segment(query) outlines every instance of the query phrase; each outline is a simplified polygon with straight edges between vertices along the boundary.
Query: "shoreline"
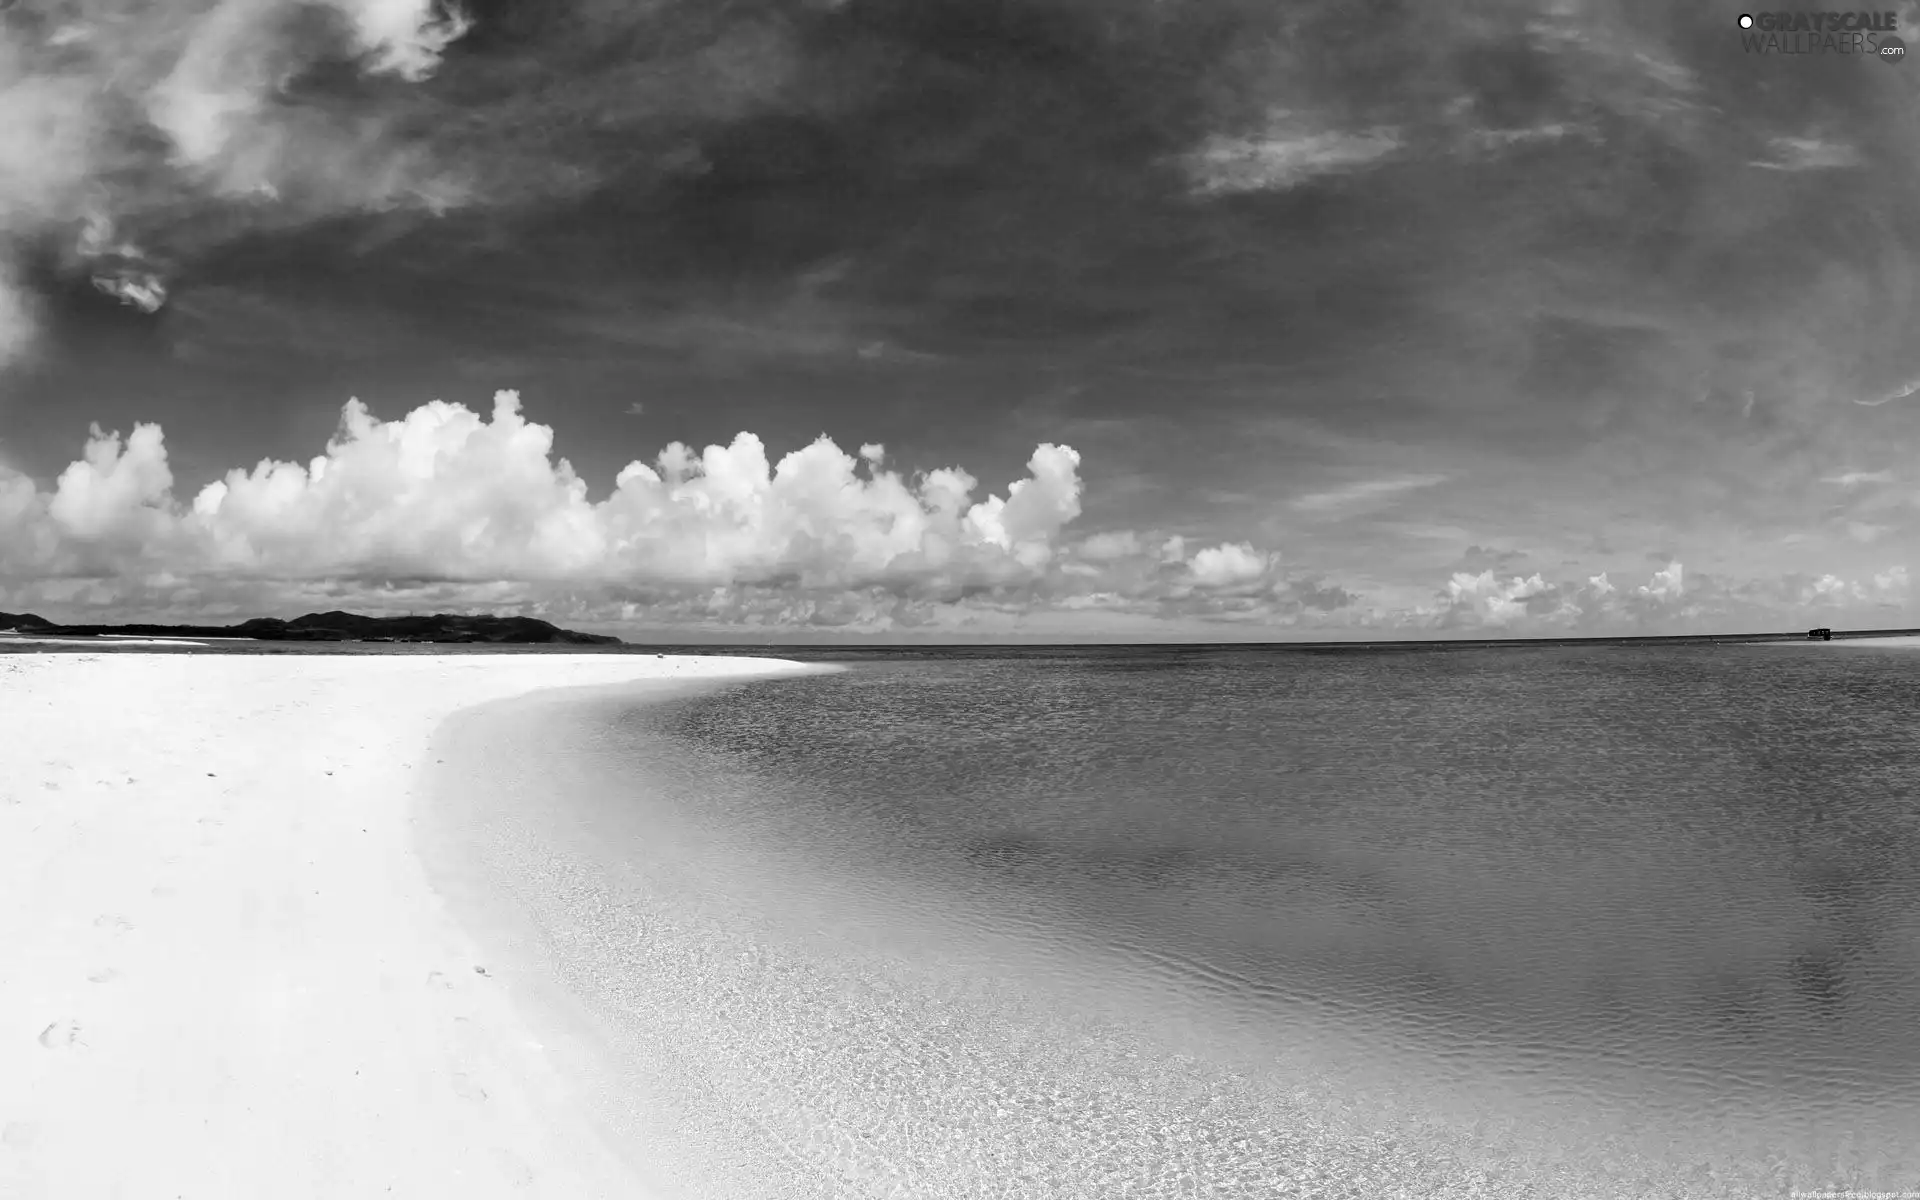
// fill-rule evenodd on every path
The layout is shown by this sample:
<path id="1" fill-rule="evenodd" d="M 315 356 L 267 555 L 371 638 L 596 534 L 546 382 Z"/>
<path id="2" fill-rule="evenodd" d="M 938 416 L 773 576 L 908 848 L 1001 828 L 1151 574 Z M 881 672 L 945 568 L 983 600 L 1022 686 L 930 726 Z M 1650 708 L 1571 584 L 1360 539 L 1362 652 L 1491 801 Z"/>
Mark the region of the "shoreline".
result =
<path id="1" fill-rule="evenodd" d="M 1920 635 L 1870 636 L 1842 636 L 1838 634 L 1831 640 L 1783 640 L 1740 643 L 1747 645 L 1842 647 L 1900 649 L 1920 647 Z"/>
<path id="2" fill-rule="evenodd" d="M 600 1139 L 582 1085 L 540 1041 L 543 1025 L 524 1009 L 511 964 L 496 964 L 435 888 L 423 856 L 415 810 L 435 731 L 457 711 L 551 689 L 619 685 L 642 691 L 808 671 L 779 659 L 581 655 L 220 656 L 125 653 L 7 655 L 0 664 L 0 934 L 10 951 L 0 970 L 0 1193 L 23 1200 L 81 1195 L 404 1195 L 638 1197 L 650 1194 L 634 1167 Z"/>
<path id="3" fill-rule="evenodd" d="M 1470 1113 L 1511 1121 L 1512 1101 L 1500 1075 L 1451 1072 L 1411 1025 L 1348 1026 L 1344 1008 L 1298 998 L 1249 1016 L 1192 975 L 1184 987 L 1121 947 L 1076 948 L 1061 911 L 1020 905 L 1039 933 L 950 885 L 925 894 L 900 884 L 936 882 L 835 828 L 783 829 L 749 813 L 768 804 L 791 813 L 795 798 L 752 771 L 749 789 L 730 789 L 724 760 L 708 775 L 697 752 L 625 725 L 611 736 L 605 721 L 652 699 L 567 688 L 462 710 L 435 735 L 449 765 L 435 765 L 422 823 L 438 812 L 456 836 L 435 838 L 434 886 L 514 971 L 549 1050 L 593 1096 L 592 1115 L 616 1149 L 644 1149 L 646 1161 L 629 1163 L 670 1194 L 809 1200 L 858 1195 L 973 1195 L 1028 1167 L 1042 1146 L 1110 1178 L 1147 1178 L 1163 1165 L 1148 1130 L 1177 1130 L 1198 1145 L 1242 1135 L 1261 1151 L 1211 1166 L 1232 1195 L 1283 1190 L 1284 1164 L 1361 1178 L 1419 1175 L 1408 1194 L 1519 1196 L 1546 1178 L 1520 1174 L 1512 1187 L 1473 1192 L 1463 1181 L 1475 1162 L 1554 1172 L 1555 1195 L 1608 1195 L 1579 1166 L 1549 1167 L 1539 1155 L 1584 1137 L 1653 1179 L 1662 1169 L 1632 1129 L 1575 1100 L 1493 1134 Z M 978 1108 L 983 1091 L 1013 1097 L 1036 1078 L 1087 1107 L 1043 1136 L 1006 1109 Z M 1396 1081 L 1417 1080 L 1449 1101 L 1439 1110 L 1397 1106 L 1365 1057 L 1390 1043 Z M 860 848 L 859 896 L 833 884 L 853 871 L 823 871 L 811 834 Z M 1285 1056 L 1241 1021 L 1287 1021 Z M 1394 1128 L 1400 1163 L 1354 1133 Z M 1158 1094 L 1131 1094 L 1128 1083 L 1144 1070 Z M 871 1101 L 890 1095 L 912 1100 L 898 1109 Z M 1269 1170 L 1259 1184 L 1227 1172 Z M 1071 1038 L 1040 1037 L 1071 1022 Z"/>

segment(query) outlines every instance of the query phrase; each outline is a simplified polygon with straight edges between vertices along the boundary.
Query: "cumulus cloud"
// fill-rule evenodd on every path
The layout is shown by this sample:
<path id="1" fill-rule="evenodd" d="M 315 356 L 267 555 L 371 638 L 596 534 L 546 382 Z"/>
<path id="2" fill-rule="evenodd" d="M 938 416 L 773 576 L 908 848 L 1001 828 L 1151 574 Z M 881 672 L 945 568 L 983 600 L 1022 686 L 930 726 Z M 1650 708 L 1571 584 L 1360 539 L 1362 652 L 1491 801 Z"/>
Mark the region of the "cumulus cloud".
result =
<path id="1" fill-rule="evenodd" d="M 1657 572 L 1649 583 L 1636 590 L 1639 595 L 1660 600 L 1675 600 L 1684 594 L 1684 568 L 1682 563 L 1675 561 L 1663 569 Z"/>
<path id="2" fill-rule="evenodd" d="M 1449 615 L 1470 617 L 1477 623 L 1503 627 L 1527 616 L 1546 616 L 1559 606 L 1559 588 L 1549 584 L 1537 573 L 1527 577 L 1513 576 L 1502 582 L 1491 569 L 1476 575 L 1464 572 L 1454 573 L 1446 588 Z"/>
<path id="3" fill-rule="evenodd" d="M 1868 628 L 1896 624 L 1888 612 L 1908 608 L 1914 598 L 1906 566 L 1892 565 L 1871 573 L 1730 578 L 1687 574 L 1679 561 L 1671 561 L 1638 586 L 1616 585 L 1605 571 L 1577 581 L 1554 581 L 1539 573 L 1501 577 L 1492 571 L 1455 574 L 1432 605 L 1371 614 L 1374 623 L 1408 630 L 1439 629 L 1518 637 L 1764 632 L 1803 628 L 1808 609 L 1819 611 L 1821 623 Z"/>
<path id="4" fill-rule="evenodd" d="M 1443 628 L 1482 628 L 1515 635 L 1594 634 L 1627 633 L 1702 614 L 1682 607 L 1687 599 L 1682 564 L 1676 561 L 1655 572 L 1646 584 L 1623 591 L 1605 571 L 1576 582 L 1549 581 L 1542 573 L 1501 577 L 1493 570 L 1454 573 L 1435 605 L 1423 611 Z"/>
<path id="5" fill-rule="evenodd" d="M 1616 585 L 1607 572 L 1560 582 L 1541 572 L 1455 571 L 1430 601 L 1367 583 L 1368 596 L 1309 573 L 1287 578 L 1279 554 L 1255 544 L 1123 528 L 1075 540 L 1067 532 L 1082 510 L 1081 458 L 1071 447 L 1043 442 L 1028 458 L 1025 476 L 985 496 L 976 478 L 954 466 L 913 474 L 887 469 L 885 447 L 868 442 L 849 453 L 826 437 L 777 458 L 750 432 L 700 450 L 675 442 L 648 461 L 630 463 L 599 496 L 554 451 L 554 430 L 526 419 L 516 392 L 499 392 L 488 415 L 436 401 L 388 421 L 349 401 L 336 435 L 308 462 L 264 461 L 183 493 L 160 427 L 141 423 L 125 434 L 93 428 L 81 455 L 46 485 L 0 466 L 0 608 L 18 611 L 48 604 L 200 619 L 314 608 L 502 608 L 573 621 L 642 622 L 692 631 L 771 630 L 970 637 L 1042 631 L 1051 636 L 1250 636 L 1406 637 L 1444 630 L 1511 636 L 1795 628 L 1810 608 L 1827 624 L 1883 625 L 1913 598 L 1907 568 L 1742 581 L 1692 575 L 1663 555 L 1649 576 Z"/>
<path id="6" fill-rule="evenodd" d="M 346 405 L 338 435 L 308 464 L 267 461 L 209 484 L 185 505 L 176 499 L 161 428 L 142 423 L 127 438 L 95 428 L 83 454 L 46 494 L 18 475 L 0 471 L 0 576 L 123 575 L 162 569 L 177 575 L 282 579 L 538 580 L 633 585 L 717 586 L 774 581 L 833 588 L 873 585 L 933 589 L 1020 581 L 1047 565 L 1061 530 L 1080 513 L 1079 455 L 1069 447 L 1042 443 L 1028 461 L 1029 476 L 975 502 L 976 479 L 954 467 L 911 478 L 878 467 L 883 449 L 866 445 L 865 466 L 825 437 L 774 462 L 751 432 L 698 452 L 679 443 L 620 472 L 611 495 L 595 503 L 567 461 L 552 459 L 553 430 L 525 420 L 517 393 L 501 391 L 488 421 L 460 404 L 429 403 L 394 421 L 381 421 L 356 400 Z"/>
<path id="7" fill-rule="evenodd" d="M 296 222 L 408 203 L 442 207 L 458 197 L 459 183 L 437 175 L 366 114 L 323 115 L 315 106 L 283 103 L 285 89 L 314 63 L 345 57 L 365 73 L 416 82 L 432 72 L 445 48 L 468 28 L 458 11 L 423 0 L 75 0 L 59 5 L 11 5 L 0 13 L 0 222 L 0 367 L 18 358 L 31 344 L 36 306 L 9 265 L 31 247 L 55 243 L 61 260 L 107 294 L 149 312 L 167 303 L 166 258 L 135 227 L 196 223 L 204 238 L 220 205 L 241 202 L 273 209 L 273 220 Z"/>
<path id="8" fill-rule="evenodd" d="M 1193 578 L 1200 586 L 1210 588 L 1229 587 L 1257 580 L 1266 574 L 1270 565 L 1269 556 L 1256 551 L 1251 544 L 1242 542 L 1219 545 L 1198 550 L 1188 562 L 1188 568 Z"/>
<path id="9" fill-rule="evenodd" d="M 1830 572 L 1811 579 L 1803 577 L 1793 599 L 1800 604 L 1816 607 L 1844 607 L 1869 604 L 1888 605 L 1899 604 L 1908 598 L 1910 585 L 1906 568 L 1902 566 L 1893 566 L 1868 577 L 1849 579 Z"/>

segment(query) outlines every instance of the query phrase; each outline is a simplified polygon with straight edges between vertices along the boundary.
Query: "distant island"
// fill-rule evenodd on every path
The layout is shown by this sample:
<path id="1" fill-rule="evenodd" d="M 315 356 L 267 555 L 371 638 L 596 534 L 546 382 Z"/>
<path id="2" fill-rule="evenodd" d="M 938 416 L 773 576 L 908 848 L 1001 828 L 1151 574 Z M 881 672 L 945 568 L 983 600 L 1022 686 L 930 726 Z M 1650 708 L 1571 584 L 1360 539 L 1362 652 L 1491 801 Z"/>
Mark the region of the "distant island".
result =
<path id="1" fill-rule="evenodd" d="M 228 638 L 267 641 L 370 641 L 460 643 L 622 645 L 620 638 L 561 629 L 545 621 L 528 617 L 474 616 L 445 614 L 375 617 L 338 611 L 303 615 L 290 621 L 258 617 L 233 626 L 200 626 L 145 624 L 107 625 L 61 625 L 32 614 L 0 613 L 0 634 L 9 631 L 25 636 L 82 637 Z"/>

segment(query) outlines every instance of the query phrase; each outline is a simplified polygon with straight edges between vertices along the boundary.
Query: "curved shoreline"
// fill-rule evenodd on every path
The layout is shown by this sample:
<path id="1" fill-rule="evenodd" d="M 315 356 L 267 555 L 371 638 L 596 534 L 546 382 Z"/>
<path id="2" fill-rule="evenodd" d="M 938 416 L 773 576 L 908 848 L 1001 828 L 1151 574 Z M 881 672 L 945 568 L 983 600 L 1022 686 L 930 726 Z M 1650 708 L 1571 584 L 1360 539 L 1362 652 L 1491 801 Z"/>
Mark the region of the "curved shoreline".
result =
<path id="1" fill-rule="evenodd" d="M 1022 932 L 948 928 L 994 914 L 947 912 L 896 886 L 886 855 L 857 854 L 824 873 L 792 822 L 819 816 L 800 796 L 689 753 L 689 745 L 612 736 L 605 712 L 647 697 L 553 691 L 465 711 L 441 728 L 446 829 L 467 837 L 449 892 L 464 919 L 512 963 L 513 978 L 568 1076 L 594 1095 L 593 1116 L 613 1148 L 635 1155 L 659 1191 L 741 1200 L 992 1194 L 992 1182 L 1041 1172 L 1055 1196 L 1185 1194 L 1176 1175 L 1191 1170 L 1222 1195 L 1271 1195 L 1305 1174 L 1415 1187 L 1421 1195 L 1533 1195 L 1550 1180 L 1557 1195 L 1609 1195 L 1613 1182 L 1541 1156 L 1540 1133 L 1583 1133 L 1634 1159 L 1636 1133 L 1597 1126 L 1576 1104 L 1529 1112 L 1530 1124 L 1505 1128 L 1500 1095 L 1465 1077 L 1449 1082 L 1407 1043 L 1406 1082 L 1430 1082 L 1495 1123 L 1468 1132 L 1441 1114 L 1375 1097 L 1338 1021 L 1302 1010 L 1282 1046 L 1248 1031 L 1180 1029 L 1208 988 L 1151 970 L 1166 995 L 1135 996 L 1140 964 L 1069 941 L 1027 944 Z M 858 879 L 863 895 L 820 904 L 817 884 Z M 873 908 L 900 915 L 900 930 L 874 925 Z M 1394 1149 L 1373 1144 L 1364 1130 L 1393 1129 Z M 1098 991 L 1121 982 L 1124 966 L 1130 1000 Z M 1475 1182 L 1497 1163 L 1508 1179 Z M 837 845 L 848 829 L 816 831 Z"/>
<path id="2" fill-rule="evenodd" d="M 546 1050 L 475 939 L 433 889 L 416 844 L 414 793 L 435 729 L 460 709 L 551 688 L 740 678 L 808 669 L 772 659 L 571 655 L 205 656 L 125 653 L 8 656 L 0 670 L 0 940 L 10 951 L 0 969 L 0 1194 L 28 1198 L 115 1194 L 324 1196 L 407 1195 L 626 1197 L 648 1194 L 633 1169 L 593 1136 L 576 1084 Z"/>
<path id="3" fill-rule="evenodd" d="M 583 957 L 572 944 L 585 925 L 582 914 L 619 905 L 597 868 L 579 854 L 582 837 L 618 846 L 620 840 L 575 827 L 559 837 L 552 823 L 571 814 L 565 795 L 581 782 L 576 773 L 585 749 L 575 741 L 593 728 L 582 717 L 608 707 L 624 710 L 770 677 L 771 671 L 543 689 L 464 707 L 435 728 L 430 764 L 420 781 L 415 849 L 447 911 L 489 953 L 506 992 L 575 1097 L 573 1117 L 622 1162 L 644 1196 L 727 1195 L 727 1181 L 744 1182 L 743 1198 L 808 1196 L 792 1178 L 774 1180 L 753 1154 L 767 1146 L 716 1145 L 709 1135 L 731 1116 L 694 1070 L 672 1071 L 682 1048 L 613 1019 L 589 1001 L 604 979 L 581 979 Z M 591 974 L 602 977 L 619 972 L 620 947 L 596 945 L 584 959 Z M 835 668 L 798 666 L 781 674 L 817 673 Z M 784 1168 L 804 1170 L 804 1162 L 790 1158 Z"/>

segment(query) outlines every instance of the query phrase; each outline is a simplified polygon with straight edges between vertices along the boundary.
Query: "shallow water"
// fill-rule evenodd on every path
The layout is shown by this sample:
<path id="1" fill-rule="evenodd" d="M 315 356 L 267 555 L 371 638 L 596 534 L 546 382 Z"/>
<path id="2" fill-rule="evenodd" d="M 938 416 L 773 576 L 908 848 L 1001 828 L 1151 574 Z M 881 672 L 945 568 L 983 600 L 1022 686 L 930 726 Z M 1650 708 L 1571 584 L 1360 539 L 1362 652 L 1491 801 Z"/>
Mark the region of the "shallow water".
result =
<path id="1" fill-rule="evenodd" d="M 568 986 L 619 1035 L 613 1054 L 680 1114 L 658 1165 L 692 1196 L 1786 1196 L 1792 1189 L 1920 1189 L 1920 744 L 1920 656 L 1901 650 L 1609 647 L 1324 654 L 1211 650 L 888 658 L 836 675 L 770 681 L 643 708 L 597 702 L 520 754 L 521 776 L 487 800 L 492 862 L 545 935 Z M 498 762 L 513 733 L 487 731 Z"/>

